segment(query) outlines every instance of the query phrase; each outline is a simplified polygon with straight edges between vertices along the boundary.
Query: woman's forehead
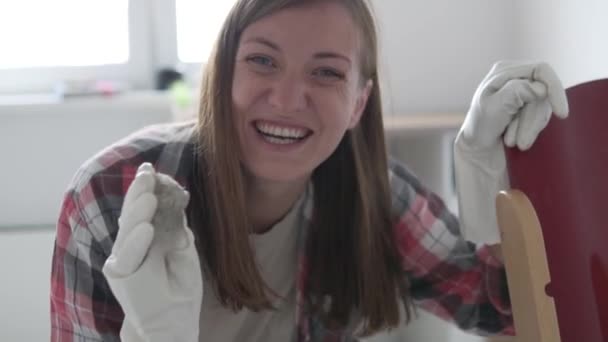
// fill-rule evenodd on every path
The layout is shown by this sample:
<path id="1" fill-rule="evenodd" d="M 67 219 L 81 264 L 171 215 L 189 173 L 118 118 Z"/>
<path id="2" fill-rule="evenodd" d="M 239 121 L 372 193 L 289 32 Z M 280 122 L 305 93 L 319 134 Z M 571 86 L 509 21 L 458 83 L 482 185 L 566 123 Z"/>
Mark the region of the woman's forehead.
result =
<path id="1" fill-rule="evenodd" d="M 283 9 L 264 17 L 248 26 L 244 31 L 240 42 L 246 42 L 254 39 L 261 38 L 273 42 L 280 48 L 289 48 L 331 50 L 344 54 L 352 55 L 359 51 L 359 32 L 348 9 L 337 2 L 329 1 L 325 2 L 315 2 L 305 5 Z"/>

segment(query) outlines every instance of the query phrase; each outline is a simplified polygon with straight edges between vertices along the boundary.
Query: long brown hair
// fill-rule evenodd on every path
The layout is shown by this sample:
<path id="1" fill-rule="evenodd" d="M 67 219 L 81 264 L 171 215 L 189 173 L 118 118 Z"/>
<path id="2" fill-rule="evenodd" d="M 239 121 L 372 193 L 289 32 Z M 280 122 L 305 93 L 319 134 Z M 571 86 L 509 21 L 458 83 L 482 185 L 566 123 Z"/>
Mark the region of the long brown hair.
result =
<path id="1" fill-rule="evenodd" d="M 235 126 L 233 120 L 231 93 L 235 59 L 240 37 L 246 27 L 265 16 L 287 7 L 307 5 L 316 1 L 337 1 L 350 11 L 354 21 L 359 26 L 361 39 L 361 81 L 373 80 L 373 86 L 360 123 L 347 132 L 332 155 L 313 172 L 314 196 L 314 214 L 306 244 L 309 272 L 307 287 L 312 313 L 320 315 L 328 326 L 339 329 L 345 327 L 352 311 L 356 309 L 361 314 L 364 335 L 395 326 L 400 322 L 399 308 L 401 296 L 404 300 L 407 321 L 410 317 L 410 302 L 407 286 L 403 287 L 405 276 L 402 271 L 394 238 L 386 151 L 383 129 L 381 99 L 377 67 L 377 40 L 374 22 L 370 7 L 365 0 L 239 0 L 233 7 L 224 24 L 206 68 L 203 79 L 197 134 L 197 161 L 193 177 L 195 191 L 191 200 L 190 220 L 206 270 L 212 275 L 215 287 L 222 303 L 236 310 L 246 307 L 255 311 L 272 308 L 266 286 L 256 266 L 253 252 L 249 243 L 250 225 L 246 213 L 244 180 L 239 157 L 240 151 L 238 139 L 234 139 Z M 324 298 L 331 298 L 330 310 L 324 310 Z"/>

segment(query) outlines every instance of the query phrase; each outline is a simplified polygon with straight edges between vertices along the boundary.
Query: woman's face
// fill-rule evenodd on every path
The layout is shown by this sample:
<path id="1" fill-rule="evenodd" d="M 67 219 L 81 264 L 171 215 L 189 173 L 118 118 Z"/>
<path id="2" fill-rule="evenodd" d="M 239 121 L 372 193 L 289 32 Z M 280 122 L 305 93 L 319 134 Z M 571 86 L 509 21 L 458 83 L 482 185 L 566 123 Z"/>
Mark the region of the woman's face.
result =
<path id="1" fill-rule="evenodd" d="M 237 50 L 232 96 L 236 127 L 243 154 L 242 161 L 246 169 L 256 178 L 268 181 L 293 181 L 308 178 L 315 168 L 333 153 L 346 130 L 356 125 L 364 109 L 372 86 L 372 81 L 361 81 L 359 56 L 360 46 L 359 33 L 347 9 L 335 2 L 322 2 L 312 5 L 285 9 L 263 18 L 247 27 L 243 33 Z"/>

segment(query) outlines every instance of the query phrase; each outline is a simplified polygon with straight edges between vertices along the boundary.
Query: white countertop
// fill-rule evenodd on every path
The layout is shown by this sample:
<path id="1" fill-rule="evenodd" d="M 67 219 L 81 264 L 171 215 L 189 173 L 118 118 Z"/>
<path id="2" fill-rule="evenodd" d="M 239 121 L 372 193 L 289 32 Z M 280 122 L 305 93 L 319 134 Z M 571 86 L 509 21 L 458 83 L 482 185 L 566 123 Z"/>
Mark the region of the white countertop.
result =
<path id="1" fill-rule="evenodd" d="M 465 117 L 465 113 L 406 113 L 408 114 L 386 116 L 383 119 L 386 133 L 402 132 L 411 130 L 414 131 L 445 130 L 458 129 L 461 125 Z"/>

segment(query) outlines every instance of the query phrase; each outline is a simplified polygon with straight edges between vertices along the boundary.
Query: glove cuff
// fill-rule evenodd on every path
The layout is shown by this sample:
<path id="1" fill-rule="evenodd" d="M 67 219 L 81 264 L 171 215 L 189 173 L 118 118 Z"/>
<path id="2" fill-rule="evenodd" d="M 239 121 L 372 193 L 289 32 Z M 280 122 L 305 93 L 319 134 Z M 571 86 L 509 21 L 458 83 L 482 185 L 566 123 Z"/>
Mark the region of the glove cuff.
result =
<path id="1" fill-rule="evenodd" d="M 142 331 L 142 329 L 137 329 L 127 317 L 125 317 L 120 332 L 121 341 L 128 342 L 198 342 L 199 338 L 199 332 L 198 325 L 192 327 L 176 326 L 171 327 L 171 329 L 164 329 L 148 330 Z"/>
<path id="2" fill-rule="evenodd" d="M 477 244 L 495 244 L 501 241 L 496 215 L 495 199 L 499 191 L 508 189 L 508 176 L 506 170 L 506 162 L 502 144 L 498 144 L 494 147 L 481 150 L 472 148 L 467 145 L 460 131 L 454 145 L 454 163 L 460 222 L 463 234 L 466 239 Z"/>

